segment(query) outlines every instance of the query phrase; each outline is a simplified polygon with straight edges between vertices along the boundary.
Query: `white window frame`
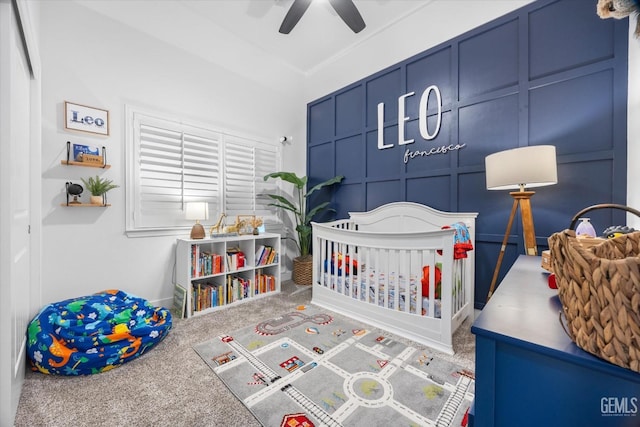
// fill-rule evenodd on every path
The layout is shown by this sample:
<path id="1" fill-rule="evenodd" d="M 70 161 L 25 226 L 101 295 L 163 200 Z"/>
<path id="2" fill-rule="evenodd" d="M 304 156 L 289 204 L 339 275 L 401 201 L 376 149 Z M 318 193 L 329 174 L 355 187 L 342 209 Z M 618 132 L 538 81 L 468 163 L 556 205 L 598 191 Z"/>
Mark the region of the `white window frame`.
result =
<path id="1" fill-rule="evenodd" d="M 188 232 L 194 222 L 181 218 L 182 213 L 168 214 L 166 224 L 151 224 L 149 219 L 142 214 L 141 181 L 140 131 L 141 125 L 152 126 L 174 132 L 181 132 L 217 141 L 217 187 L 208 192 L 208 196 L 186 196 L 184 188 L 180 189 L 182 201 L 203 201 L 202 197 L 210 202 L 209 219 L 203 222 L 206 229 L 217 221 L 223 211 L 227 216 L 226 221 L 227 225 L 234 223 L 236 215 L 255 215 L 261 217 L 268 228 L 278 228 L 283 224 L 278 210 L 268 206 L 270 199 L 259 194 L 266 192 L 279 193 L 278 185 L 275 180 L 264 181 L 263 176 L 270 172 L 281 170 L 282 157 L 280 144 L 276 142 L 266 142 L 267 138 L 251 136 L 235 131 L 216 129 L 213 125 L 193 124 L 156 112 L 150 112 L 134 106 L 125 105 L 126 139 L 127 149 L 125 153 L 126 181 L 125 185 L 126 199 L 126 234 L 130 237 L 173 235 L 180 235 Z M 248 191 L 249 197 L 232 197 L 240 191 Z M 243 159 L 248 160 L 246 169 L 241 168 Z M 227 170 L 235 165 L 237 169 L 235 174 Z M 244 157 L 237 154 L 249 154 Z"/>

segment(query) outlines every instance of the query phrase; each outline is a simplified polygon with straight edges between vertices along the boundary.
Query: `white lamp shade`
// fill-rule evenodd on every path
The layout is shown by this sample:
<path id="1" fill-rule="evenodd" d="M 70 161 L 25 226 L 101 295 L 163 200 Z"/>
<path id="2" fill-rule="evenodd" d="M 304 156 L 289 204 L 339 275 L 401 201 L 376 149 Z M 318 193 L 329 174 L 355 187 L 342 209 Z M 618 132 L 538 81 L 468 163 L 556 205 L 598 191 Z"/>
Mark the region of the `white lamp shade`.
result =
<path id="1" fill-rule="evenodd" d="M 485 158 L 486 186 L 488 190 L 508 190 L 528 187 L 530 188 L 557 184 L 557 167 L 555 146 L 546 145 L 524 147 L 502 151 L 490 155 Z"/>
<path id="2" fill-rule="evenodd" d="M 208 203 L 204 202 L 188 202 L 185 206 L 185 212 L 186 219 L 191 220 L 204 220 L 208 219 Z"/>

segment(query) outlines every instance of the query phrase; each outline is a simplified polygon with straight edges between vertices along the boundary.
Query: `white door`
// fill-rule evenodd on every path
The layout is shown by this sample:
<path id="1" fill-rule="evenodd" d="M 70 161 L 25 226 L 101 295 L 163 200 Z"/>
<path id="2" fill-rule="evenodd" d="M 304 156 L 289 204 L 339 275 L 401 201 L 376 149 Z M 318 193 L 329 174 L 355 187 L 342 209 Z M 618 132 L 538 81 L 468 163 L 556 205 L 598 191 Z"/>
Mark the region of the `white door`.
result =
<path id="1" fill-rule="evenodd" d="M 31 215 L 30 202 L 30 158 L 32 145 L 31 122 L 31 73 L 13 3 L 6 0 L 0 0 L 0 288 L 0 389 L 0 425 L 12 425 L 16 410 L 25 373 L 26 329 L 30 314 L 31 281 L 30 224 Z"/>

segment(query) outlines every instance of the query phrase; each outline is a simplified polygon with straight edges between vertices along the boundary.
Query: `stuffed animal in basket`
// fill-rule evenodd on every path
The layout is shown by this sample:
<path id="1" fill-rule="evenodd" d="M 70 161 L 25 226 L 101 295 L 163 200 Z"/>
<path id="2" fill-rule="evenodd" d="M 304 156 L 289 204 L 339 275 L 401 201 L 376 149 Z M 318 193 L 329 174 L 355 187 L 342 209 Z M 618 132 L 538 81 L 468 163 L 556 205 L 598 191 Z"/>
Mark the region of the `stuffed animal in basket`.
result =
<path id="1" fill-rule="evenodd" d="M 633 228 L 628 226 L 611 226 L 606 228 L 603 233 L 603 237 L 609 239 L 618 237 L 622 235 L 631 233 L 637 231 Z"/>
<path id="2" fill-rule="evenodd" d="M 636 16 L 636 26 L 635 33 L 636 37 L 640 36 L 640 0 L 599 0 L 597 4 L 597 15 L 603 19 L 611 18 L 622 19 L 630 15 L 635 14 Z"/>

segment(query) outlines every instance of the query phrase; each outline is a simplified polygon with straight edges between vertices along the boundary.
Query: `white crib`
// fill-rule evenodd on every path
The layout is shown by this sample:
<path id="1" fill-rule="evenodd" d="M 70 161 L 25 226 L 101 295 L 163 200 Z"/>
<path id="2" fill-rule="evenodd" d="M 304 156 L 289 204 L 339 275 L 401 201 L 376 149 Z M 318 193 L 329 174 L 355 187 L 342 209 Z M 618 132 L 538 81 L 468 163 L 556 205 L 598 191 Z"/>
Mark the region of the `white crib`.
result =
<path id="1" fill-rule="evenodd" d="M 475 245 L 475 219 L 478 213 L 449 213 L 411 202 L 393 202 L 368 212 L 350 213 L 350 218 L 326 223 L 313 223 L 313 287 L 312 304 L 329 309 L 447 353 L 453 354 L 452 335 L 467 317 L 474 317 L 474 250 L 467 252 L 467 258 L 454 259 L 454 246 L 455 228 L 445 229 L 441 227 L 461 223 L 466 227 L 470 242 Z M 441 273 L 441 290 L 437 295 L 435 276 L 438 269 Z M 422 294 L 422 281 L 428 277 L 428 296 Z"/>

